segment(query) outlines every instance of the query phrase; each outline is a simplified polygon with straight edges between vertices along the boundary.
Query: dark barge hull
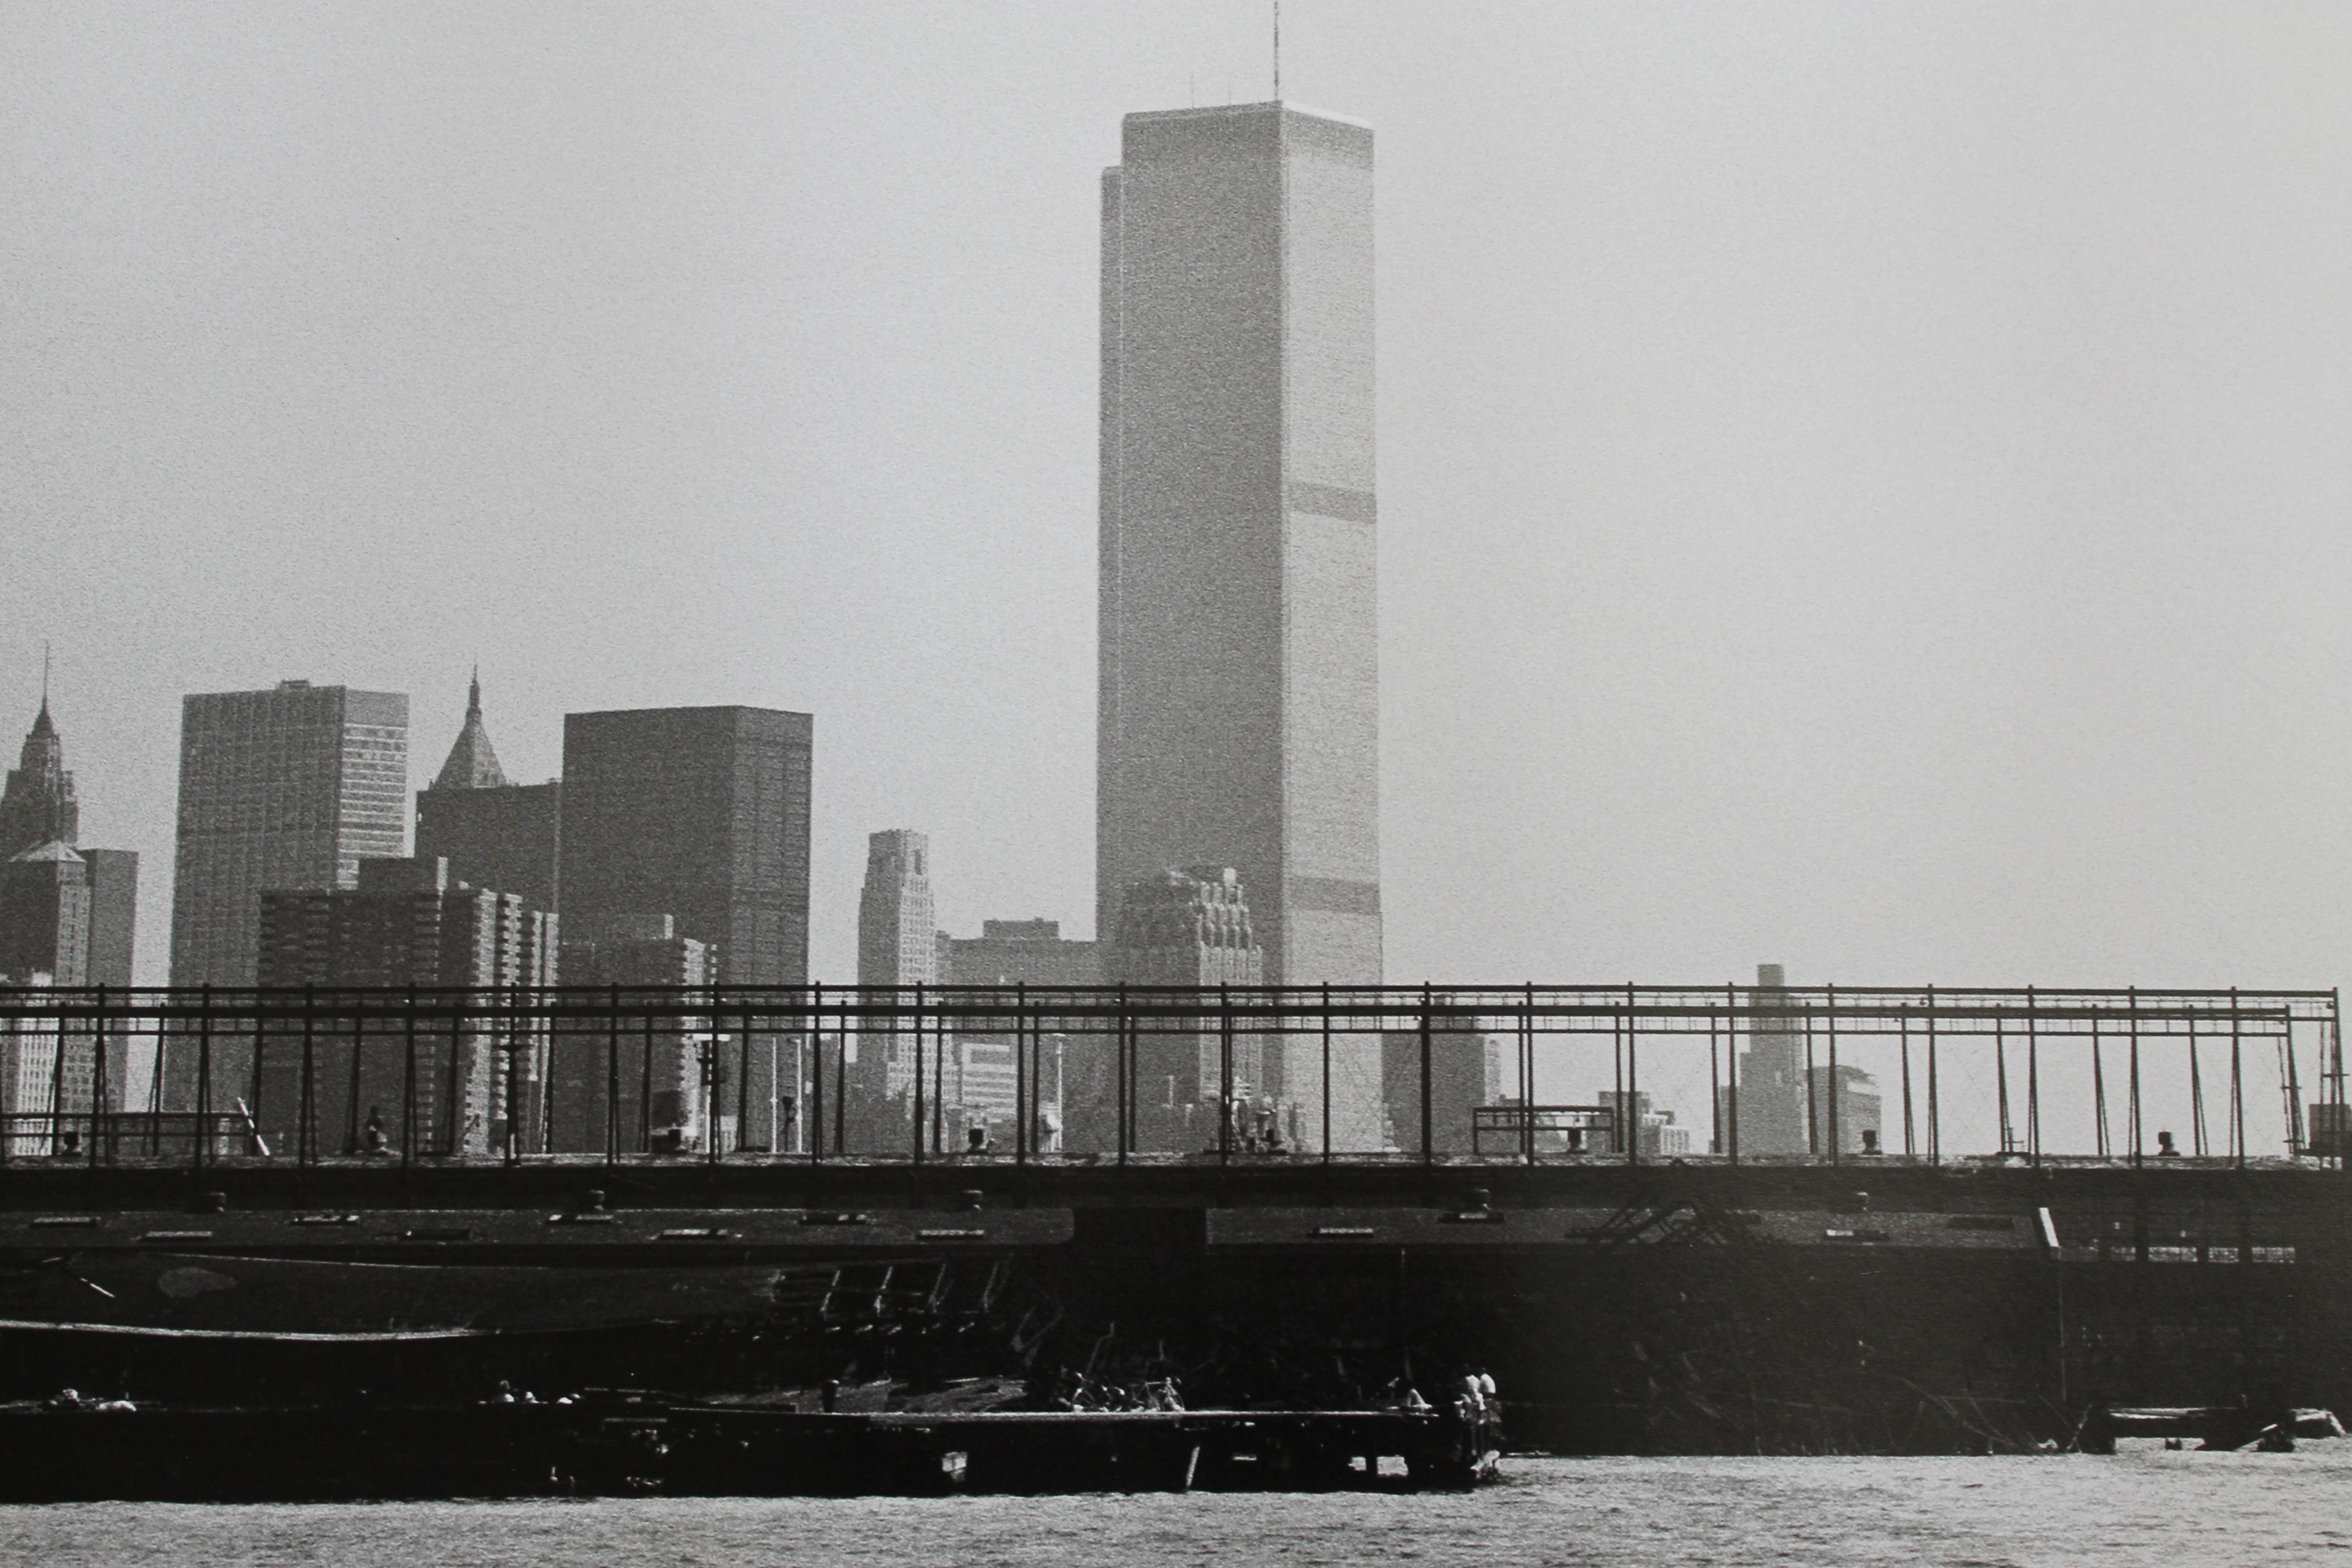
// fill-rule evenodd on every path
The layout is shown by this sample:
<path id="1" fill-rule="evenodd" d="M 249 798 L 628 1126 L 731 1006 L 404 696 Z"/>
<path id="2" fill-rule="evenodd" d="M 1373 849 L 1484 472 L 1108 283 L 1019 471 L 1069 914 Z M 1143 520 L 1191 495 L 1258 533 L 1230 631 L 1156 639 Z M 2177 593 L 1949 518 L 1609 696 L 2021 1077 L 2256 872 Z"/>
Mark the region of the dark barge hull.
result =
<path id="1" fill-rule="evenodd" d="M 981 1413 L 890 1415 L 727 1409 L 644 1399 L 560 1405 L 499 1404 L 448 1407 L 338 1406 L 0 1411 L 0 1500 L 25 1503 L 97 1500 L 300 1501 L 597 1495 L 762 1496 L 1250 1489 L 1301 1490 L 1468 1486 L 1491 1472 L 1495 1457 L 1478 1429 L 1449 1416 L 1388 1412 Z"/>
<path id="2" fill-rule="evenodd" d="M 184 1172 L 10 1170 L 0 1200 L 1 1394 L 40 1397 L 62 1385 L 186 1403 L 477 1402 L 499 1377 L 548 1395 L 595 1384 L 734 1395 L 884 1376 L 919 1387 L 979 1373 L 1181 1375 L 1190 1402 L 1328 1409 L 1366 1403 L 1400 1376 L 1441 1400 L 1460 1371 L 1484 1363 L 1504 1385 L 1515 1443 L 1573 1452 L 1953 1452 L 2066 1443 L 2098 1405 L 2352 1405 L 2352 1183 L 2338 1170 L 2081 1167 L 1318 1167 L 1305 1163 L 1248 1167 L 785 1166 L 446 1167 L 400 1176 L 378 1169 L 216 1167 L 204 1176 L 226 1209 L 196 1215 Z M 232 1282 L 174 1296 L 163 1282 L 187 1268 Z M 627 1195 L 615 1214 L 581 1212 L 589 1185 Z"/>

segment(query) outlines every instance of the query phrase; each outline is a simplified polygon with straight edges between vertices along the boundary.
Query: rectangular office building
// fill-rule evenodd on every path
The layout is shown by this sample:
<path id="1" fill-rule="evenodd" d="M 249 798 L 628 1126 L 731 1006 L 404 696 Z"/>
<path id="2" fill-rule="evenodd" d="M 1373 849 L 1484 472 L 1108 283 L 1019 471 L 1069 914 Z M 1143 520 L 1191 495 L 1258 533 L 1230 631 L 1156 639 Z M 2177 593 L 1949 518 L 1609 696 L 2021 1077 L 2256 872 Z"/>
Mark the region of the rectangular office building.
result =
<path id="1" fill-rule="evenodd" d="M 1129 115 L 1120 163 L 1103 178 L 1097 928 L 1111 932 L 1127 888 L 1168 868 L 1202 863 L 1234 867 L 1248 889 L 1268 984 L 1377 983 L 1382 976 L 1377 812 L 1372 132 L 1359 122 L 1272 102 Z"/>
<path id="2" fill-rule="evenodd" d="M 404 856 L 407 848 L 407 696 L 287 681 L 270 690 L 187 696 L 184 700 L 171 959 L 173 985 L 251 986 L 257 972 L 260 895 L 264 890 L 354 888 L 362 858 Z"/>

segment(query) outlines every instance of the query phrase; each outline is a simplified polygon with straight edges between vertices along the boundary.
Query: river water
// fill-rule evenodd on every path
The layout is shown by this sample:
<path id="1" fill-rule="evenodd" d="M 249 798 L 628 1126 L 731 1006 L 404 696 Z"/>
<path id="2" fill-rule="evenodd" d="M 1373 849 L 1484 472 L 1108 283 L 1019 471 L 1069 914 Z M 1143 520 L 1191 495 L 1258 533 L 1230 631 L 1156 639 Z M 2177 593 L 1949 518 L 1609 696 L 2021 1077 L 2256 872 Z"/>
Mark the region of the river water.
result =
<path id="1" fill-rule="evenodd" d="M 0 1563 L 34 1564 L 451 1565 L 740 1568 L 772 1564 L 923 1564 L 934 1568 L 1056 1568 L 1084 1564 L 1519 1564 L 1714 1565 L 1910 1563 L 1967 1567 L 2352 1563 L 2352 1442 L 2335 1441 L 2281 1456 L 2140 1451 L 2110 1457 L 1892 1459 L 1512 1459 L 1504 1484 L 1471 1495 L 1229 1495 L 749 1500 L 724 1500 L 233 1507 L 105 1504 L 0 1510 Z"/>

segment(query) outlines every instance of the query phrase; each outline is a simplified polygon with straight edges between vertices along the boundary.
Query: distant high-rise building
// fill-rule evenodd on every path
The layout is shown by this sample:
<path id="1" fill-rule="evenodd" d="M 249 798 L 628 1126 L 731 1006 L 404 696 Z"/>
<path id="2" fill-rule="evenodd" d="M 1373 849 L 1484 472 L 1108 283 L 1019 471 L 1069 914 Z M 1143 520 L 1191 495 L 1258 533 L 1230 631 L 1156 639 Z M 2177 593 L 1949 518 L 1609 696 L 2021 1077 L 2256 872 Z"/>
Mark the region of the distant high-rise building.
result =
<path id="1" fill-rule="evenodd" d="M 1502 1090 L 1502 1049 L 1500 1044 L 1464 1019 L 1440 1018 L 1429 1032 L 1429 1145 L 1434 1152 L 1474 1152 L 1475 1109 L 1497 1103 Z M 1382 1036 L 1382 1086 L 1389 1139 L 1395 1148 L 1410 1152 L 1422 1149 L 1423 1037 L 1419 1030 L 1390 1031 Z M 1300 1099 L 1315 1098 L 1310 1085 Z"/>
<path id="2" fill-rule="evenodd" d="M 79 845 L 79 810 L 73 773 L 63 767 L 62 745 L 51 718 L 46 691 L 38 713 L 22 745 L 18 768 L 9 771 L 0 795 L 0 861 L 41 845 L 58 841 L 71 847 Z"/>
<path id="3" fill-rule="evenodd" d="M 1268 984 L 1377 984 L 1383 974 L 1377 815 L 1372 132 L 1358 121 L 1268 103 L 1129 115 L 1120 163 L 1103 177 L 1097 931 L 1115 930 L 1128 889 L 1162 867 L 1209 859 L 1235 867 L 1247 888 Z"/>
<path id="4" fill-rule="evenodd" d="M 547 1147 L 555 1152 L 600 1152 L 611 1146 L 631 1152 L 647 1150 L 663 1131 L 676 1128 L 699 1146 L 710 1130 L 705 1117 L 714 1099 L 722 1137 L 731 1131 L 737 1101 L 730 1090 L 740 1067 L 740 1052 L 721 1048 L 710 1061 L 707 1093 L 700 1048 L 723 1031 L 663 1022 L 650 1031 L 632 1026 L 620 1037 L 573 1038 L 558 1049 L 546 1092 Z M 717 980 L 712 949 L 677 932 L 673 916 L 593 917 L 565 928 L 562 962 L 564 984 L 634 989 L 708 988 Z M 614 1073 L 623 1087 L 617 1102 L 610 1093 Z"/>
<path id="5" fill-rule="evenodd" d="M 960 985 L 1008 985 L 1017 984 L 1053 987 L 1089 987 L 1102 984 L 1102 967 L 1097 942 L 1062 938 L 1057 921 L 1034 917 L 1026 920 L 985 920 L 978 938 L 959 938 L 941 934 L 939 940 L 940 983 Z"/>
<path id="6" fill-rule="evenodd" d="M 807 981 L 810 795 L 813 721 L 809 715 L 740 706 L 577 713 L 565 716 L 564 801 L 559 907 L 568 919 L 666 912 L 675 916 L 677 931 L 717 950 L 719 983 L 730 985 L 802 985 Z"/>
<path id="7" fill-rule="evenodd" d="M 615 916 L 671 915 L 677 933 L 713 948 L 718 983 L 723 986 L 799 986 L 807 984 L 813 720 L 809 715 L 742 706 L 574 713 L 565 719 L 560 904 L 567 926 Z M 773 1029 L 761 1029 L 748 1079 L 736 1089 L 748 1119 L 733 1136 L 750 1147 L 771 1147 L 778 1131 L 772 1121 L 793 1096 L 777 1078 L 780 1060 L 789 1086 L 793 1048 Z"/>
<path id="8" fill-rule="evenodd" d="M 1610 1113 L 1604 1124 L 1595 1131 L 1592 1152 L 1603 1154 L 1623 1154 L 1627 1141 L 1634 1141 L 1643 1159 L 1674 1158 L 1690 1153 L 1692 1145 L 1692 1130 L 1676 1125 L 1673 1110 L 1654 1107 L 1648 1091 L 1629 1091 L 1622 1095 L 1615 1089 L 1602 1089 L 1596 1096 L 1598 1103 Z"/>
<path id="9" fill-rule="evenodd" d="M 479 679 L 469 682 L 468 704 L 461 731 L 433 783 L 415 795 L 415 854 L 447 858 L 454 875 L 469 883 L 516 894 L 535 909 L 558 910 L 562 785 L 554 781 L 534 785 L 509 784 L 502 772 L 483 721 Z"/>
<path id="10" fill-rule="evenodd" d="M 935 937 L 940 984 L 961 986 L 1091 987 L 1102 983 L 1097 943 L 1061 938 L 1059 922 L 1049 919 L 985 920 L 979 938 L 957 938 L 941 931 Z M 1050 1034 L 1028 1043 L 1041 1081 L 1036 1099 L 1045 1114 L 1047 1147 L 1057 1131 L 1067 1133 L 1063 1146 L 1075 1149 L 1111 1148 L 1116 1133 L 1115 1047 L 1108 1037 Z M 1016 1043 L 1009 1034 L 981 1032 L 959 1036 L 929 1068 L 932 1088 L 947 1109 L 946 1121 L 961 1127 L 987 1126 L 997 1139 L 1011 1139 L 1024 1078 L 1013 1057 Z M 1064 1096 L 1066 1082 L 1073 1090 L 1108 1082 L 1095 1091 L 1101 1103 L 1091 1110 Z"/>
<path id="11" fill-rule="evenodd" d="M 933 897 L 929 878 L 927 836 L 912 829 L 891 829 L 869 835 L 869 857 L 860 898 L 858 932 L 858 984 L 888 988 L 937 983 L 938 952 Z M 894 1131 L 899 1122 L 884 1103 L 910 1093 L 914 1066 L 911 1041 L 906 1031 L 887 1025 L 863 1032 L 847 1089 L 854 1097 L 852 1117 L 879 1118 Z"/>
<path id="12" fill-rule="evenodd" d="M 1827 1064 L 1816 1064 L 1810 1076 L 1811 1097 L 1807 1107 L 1815 1129 L 1814 1142 L 1816 1152 L 1848 1154 L 1884 1152 L 1879 1138 L 1883 1123 L 1883 1103 L 1872 1074 L 1850 1063 L 1840 1063 L 1833 1071 Z"/>
<path id="13" fill-rule="evenodd" d="M 59 987 L 88 984 L 90 904 L 89 868 L 81 855 L 62 841 L 53 841 L 23 850 L 0 866 L 0 973 L 26 984 L 37 973 Z"/>
<path id="14" fill-rule="evenodd" d="M 362 858 L 403 857 L 407 842 L 407 697 L 286 680 L 271 690 L 189 696 L 184 699 L 171 960 L 173 984 L 251 985 L 257 975 L 260 894 L 265 890 L 320 890 L 355 888 Z"/>
<path id="15" fill-rule="evenodd" d="M 1263 984 L 1265 961 L 1243 882 L 1232 867 L 1198 866 L 1168 870 L 1131 882 L 1113 930 L 1106 981 L 1142 987 L 1254 986 Z M 1147 1021 L 1135 1047 L 1136 1148 L 1192 1152 L 1220 1140 L 1220 1108 L 1228 1099 L 1238 1112 L 1279 1091 L 1269 1080 L 1267 1038 L 1237 1031 L 1231 1040 L 1231 1083 L 1226 1082 L 1227 1050 L 1223 1033 L 1218 1026 L 1155 1028 Z M 1099 1068 L 1068 1086 L 1073 1147 L 1106 1147 L 1105 1123 L 1116 1124 L 1116 1082 Z M 1106 1055 L 1103 1067 L 1115 1070 L 1116 1059 Z"/>
<path id="16" fill-rule="evenodd" d="M 254 1124 L 275 1152 L 358 1152 L 370 1114 L 379 1114 L 387 1139 L 417 1153 L 478 1154 L 507 1149 L 510 1090 L 521 1148 L 536 1148 L 534 1105 L 539 1097 L 545 1039 L 510 1037 L 487 1005 L 483 1017 L 415 1030 L 414 1078 L 410 1078 L 410 1035 L 402 1026 L 375 1026 L 354 1039 L 343 1028 L 282 1024 L 268 1034 L 259 1068 L 252 1072 Z M 363 859 L 353 889 L 264 891 L 260 896 L 257 983 L 269 987 L 402 987 L 478 990 L 488 1005 L 499 992 L 555 983 L 556 918 L 510 894 L 467 886 L 440 858 Z M 222 1110 L 246 1090 L 244 1079 L 216 1080 L 211 1099 Z"/>
<path id="17" fill-rule="evenodd" d="M 911 829 L 892 829 L 869 835 L 869 855 L 859 910 L 858 982 L 861 986 L 892 986 L 935 983 L 938 959 L 933 897 L 928 873 L 928 836 Z"/>
<path id="18" fill-rule="evenodd" d="M 58 974 L 56 984 L 131 984 L 138 860 L 136 852 L 84 847 L 79 843 L 79 808 L 73 773 L 63 767 L 62 745 L 45 693 L 41 707 L 23 745 L 19 767 L 8 773 L 5 791 L 0 791 L 0 864 L 28 852 L 61 846 L 78 856 L 88 897 L 82 929 L 71 941 L 82 955 L 71 979 L 45 961 L 32 967 Z M 38 916 L 39 931 L 12 931 L 7 916 L 0 915 L 0 951 L 21 954 L 19 960 L 0 960 L 0 973 L 53 940 L 47 929 L 52 912 Z"/>
<path id="19" fill-rule="evenodd" d="M 1717 1090 L 1725 1109 L 1722 1125 L 1736 1129 L 1741 1156 L 1808 1153 L 1815 1132 L 1808 1118 L 1808 1073 L 1803 1020 L 1789 1002 L 1782 964 L 1759 963 L 1757 987 L 1748 994 L 1751 1013 L 1747 1048 L 1737 1056 L 1736 1083 Z"/>

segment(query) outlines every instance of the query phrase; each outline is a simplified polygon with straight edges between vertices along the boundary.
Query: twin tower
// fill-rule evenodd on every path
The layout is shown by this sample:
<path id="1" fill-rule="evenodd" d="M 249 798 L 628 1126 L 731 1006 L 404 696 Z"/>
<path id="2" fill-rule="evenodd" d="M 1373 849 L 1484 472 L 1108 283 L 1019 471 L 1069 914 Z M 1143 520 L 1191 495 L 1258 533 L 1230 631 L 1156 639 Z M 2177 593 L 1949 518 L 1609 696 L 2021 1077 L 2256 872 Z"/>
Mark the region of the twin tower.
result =
<path id="1" fill-rule="evenodd" d="M 1121 163 L 1103 176 L 1097 931 L 1108 938 L 1127 888 L 1164 868 L 1209 863 L 1234 867 L 1246 890 L 1270 984 L 1377 984 L 1383 978 L 1378 823 L 1372 132 L 1360 122 L 1271 102 L 1138 114 L 1125 119 Z"/>

